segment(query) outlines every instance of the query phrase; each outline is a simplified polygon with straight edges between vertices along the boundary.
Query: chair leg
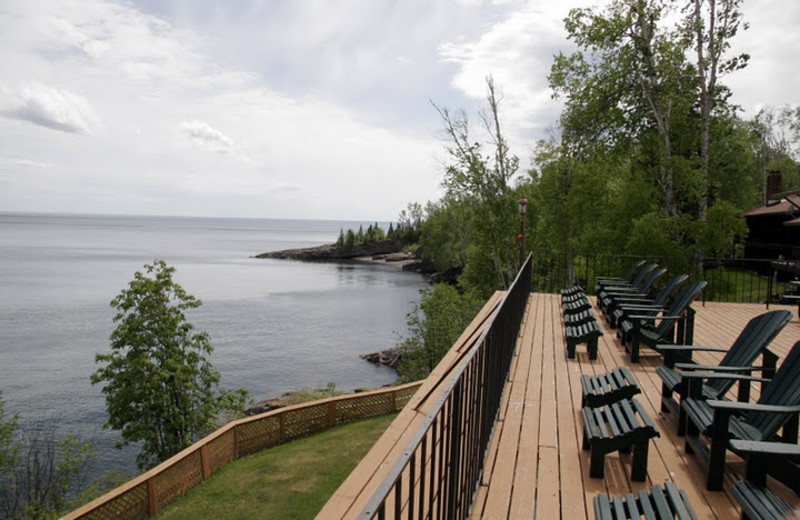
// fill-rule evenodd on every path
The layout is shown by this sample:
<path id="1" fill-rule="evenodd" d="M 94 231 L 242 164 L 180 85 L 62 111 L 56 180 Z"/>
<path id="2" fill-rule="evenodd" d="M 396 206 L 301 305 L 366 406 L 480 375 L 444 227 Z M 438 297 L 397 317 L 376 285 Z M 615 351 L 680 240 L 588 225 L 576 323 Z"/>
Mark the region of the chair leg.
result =
<path id="1" fill-rule="evenodd" d="M 678 414 L 678 424 L 677 428 L 678 428 L 677 432 L 678 436 L 685 436 L 687 429 L 687 415 L 684 409 L 681 407 Z"/>
<path id="2" fill-rule="evenodd" d="M 662 387 L 661 396 L 662 396 L 660 410 L 665 413 L 669 413 L 670 411 L 669 407 L 665 404 L 665 398 L 672 399 L 673 391 L 664 383 L 662 383 Z"/>
<path id="3" fill-rule="evenodd" d="M 588 347 L 587 345 L 590 360 L 596 360 L 598 352 L 598 341 L 596 337 L 594 337 L 589 340 Z"/>
<path id="4" fill-rule="evenodd" d="M 639 482 L 645 481 L 647 476 L 647 465 L 649 449 L 649 439 L 636 443 L 633 448 L 633 455 L 631 475 L 631 480 Z"/>
<path id="5" fill-rule="evenodd" d="M 576 354 L 576 344 L 568 339 L 567 344 L 567 354 L 568 358 L 573 359 L 575 358 Z"/>
<path id="6" fill-rule="evenodd" d="M 638 320 L 633 320 L 633 329 L 630 336 L 629 345 L 630 361 L 637 363 L 639 362 L 639 357 L 640 329 L 641 325 Z"/>
<path id="7" fill-rule="evenodd" d="M 716 409 L 714 416 L 714 429 L 710 441 L 710 445 L 708 465 L 708 475 L 706 489 L 712 491 L 718 491 L 722 490 L 725 465 L 725 457 L 727 449 L 728 439 L 728 430 L 730 417 L 728 413 L 721 413 Z"/>
<path id="8" fill-rule="evenodd" d="M 604 464 L 605 452 L 601 450 L 596 446 L 594 446 L 591 451 L 590 458 L 590 478 L 604 478 Z"/>
<path id="9" fill-rule="evenodd" d="M 632 337 L 629 351 L 630 353 L 630 361 L 634 363 L 639 363 L 639 346 L 640 348 L 638 337 Z"/>
<path id="10" fill-rule="evenodd" d="M 712 438 L 708 464 L 708 473 L 706 489 L 710 491 L 720 491 L 723 487 L 723 481 L 725 462 L 725 456 L 726 450 L 725 443 Z"/>

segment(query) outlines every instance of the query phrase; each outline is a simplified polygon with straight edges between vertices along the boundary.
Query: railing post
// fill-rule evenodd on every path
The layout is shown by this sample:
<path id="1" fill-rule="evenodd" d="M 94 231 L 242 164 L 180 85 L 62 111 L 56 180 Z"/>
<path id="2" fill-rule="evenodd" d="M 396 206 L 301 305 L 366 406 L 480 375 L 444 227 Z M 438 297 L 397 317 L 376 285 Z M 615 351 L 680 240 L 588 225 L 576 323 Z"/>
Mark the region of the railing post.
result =
<path id="1" fill-rule="evenodd" d="M 210 464 L 207 444 L 203 444 L 200 449 L 200 454 L 202 473 L 202 477 L 204 481 L 209 478 L 211 473 L 210 468 Z"/>
<path id="2" fill-rule="evenodd" d="M 159 510 L 159 504 L 157 488 L 155 480 L 156 480 L 156 475 L 147 480 L 148 506 L 148 511 L 150 516 L 154 516 L 158 514 Z"/>
<path id="3" fill-rule="evenodd" d="M 337 421 L 337 401 L 332 401 L 328 403 L 327 410 L 327 423 L 328 427 L 332 427 L 336 425 Z"/>

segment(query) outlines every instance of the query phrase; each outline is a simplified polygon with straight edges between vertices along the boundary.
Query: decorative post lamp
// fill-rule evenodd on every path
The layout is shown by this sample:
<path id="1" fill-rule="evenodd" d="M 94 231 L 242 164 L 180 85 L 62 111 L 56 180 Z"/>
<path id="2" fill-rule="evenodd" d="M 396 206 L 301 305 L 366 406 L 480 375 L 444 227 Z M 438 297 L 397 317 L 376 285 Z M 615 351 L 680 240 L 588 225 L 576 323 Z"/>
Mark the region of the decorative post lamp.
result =
<path id="1" fill-rule="evenodd" d="M 524 262 L 524 223 L 528 201 L 524 196 L 519 199 L 518 203 L 519 211 L 519 233 L 518 237 L 519 247 L 519 268 L 521 269 Z"/>

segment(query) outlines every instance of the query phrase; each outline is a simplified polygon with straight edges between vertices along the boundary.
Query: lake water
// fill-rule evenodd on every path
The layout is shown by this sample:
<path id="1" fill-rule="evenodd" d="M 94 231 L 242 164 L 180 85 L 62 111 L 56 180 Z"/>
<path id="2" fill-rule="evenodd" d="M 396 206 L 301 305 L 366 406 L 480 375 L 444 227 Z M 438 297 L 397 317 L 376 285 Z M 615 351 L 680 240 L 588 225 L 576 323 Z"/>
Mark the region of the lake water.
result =
<path id="1" fill-rule="evenodd" d="M 341 228 L 357 228 L 361 222 L 15 214 L 0 212 L 0 385 L 8 412 L 19 412 L 24 428 L 44 420 L 59 423 L 61 433 L 72 432 L 101 446 L 93 474 L 101 473 L 115 466 L 134 473 L 136 447 L 116 451 L 117 432 L 101 429 L 106 417 L 104 396 L 89 381 L 96 353 L 107 352 L 114 311 L 108 304 L 145 264 L 159 258 L 176 268 L 175 279 L 188 292 L 204 301 L 202 306 L 188 315 L 197 330 L 209 332 L 215 350 L 210 360 L 221 375 L 222 387 L 247 389 L 254 399 L 269 398 L 298 387 L 321 387 L 333 381 L 338 389 L 373 388 L 394 381 L 395 372 L 360 360 L 359 355 L 393 346 L 406 329 L 405 316 L 427 284 L 421 276 L 389 266 L 351 263 L 314 263 L 250 258 L 258 253 L 289 248 L 308 247 L 335 241 Z"/>

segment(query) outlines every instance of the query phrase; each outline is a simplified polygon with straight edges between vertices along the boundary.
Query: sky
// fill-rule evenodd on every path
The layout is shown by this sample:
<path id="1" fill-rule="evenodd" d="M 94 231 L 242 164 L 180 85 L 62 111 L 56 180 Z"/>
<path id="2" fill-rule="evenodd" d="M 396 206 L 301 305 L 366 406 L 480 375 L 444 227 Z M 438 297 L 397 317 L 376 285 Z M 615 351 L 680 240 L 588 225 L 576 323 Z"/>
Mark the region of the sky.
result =
<path id="1" fill-rule="evenodd" d="M 587 0 L 401 0 L 0 0 L 0 211 L 393 221 L 409 203 L 439 199 L 446 155 L 441 119 L 432 104 L 466 112 L 476 128 L 485 102 L 487 75 L 492 77 L 501 94 L 500 117 L 506 135 L 523 168 L 530 167 L 534 142 L 547 138 L 562 108 L 546 86 L 554 54 L 573 51 L 562 24 L 570 8 L 599 5 Z M 800 3 L 795 0 L 744 0 L 743 12 L 751 28 L 737 37 L 734 51 L 751 53 L 749 68 L 725 78 L 746 118 L 765 106 L 798 105 L 800 94 Z"/>

